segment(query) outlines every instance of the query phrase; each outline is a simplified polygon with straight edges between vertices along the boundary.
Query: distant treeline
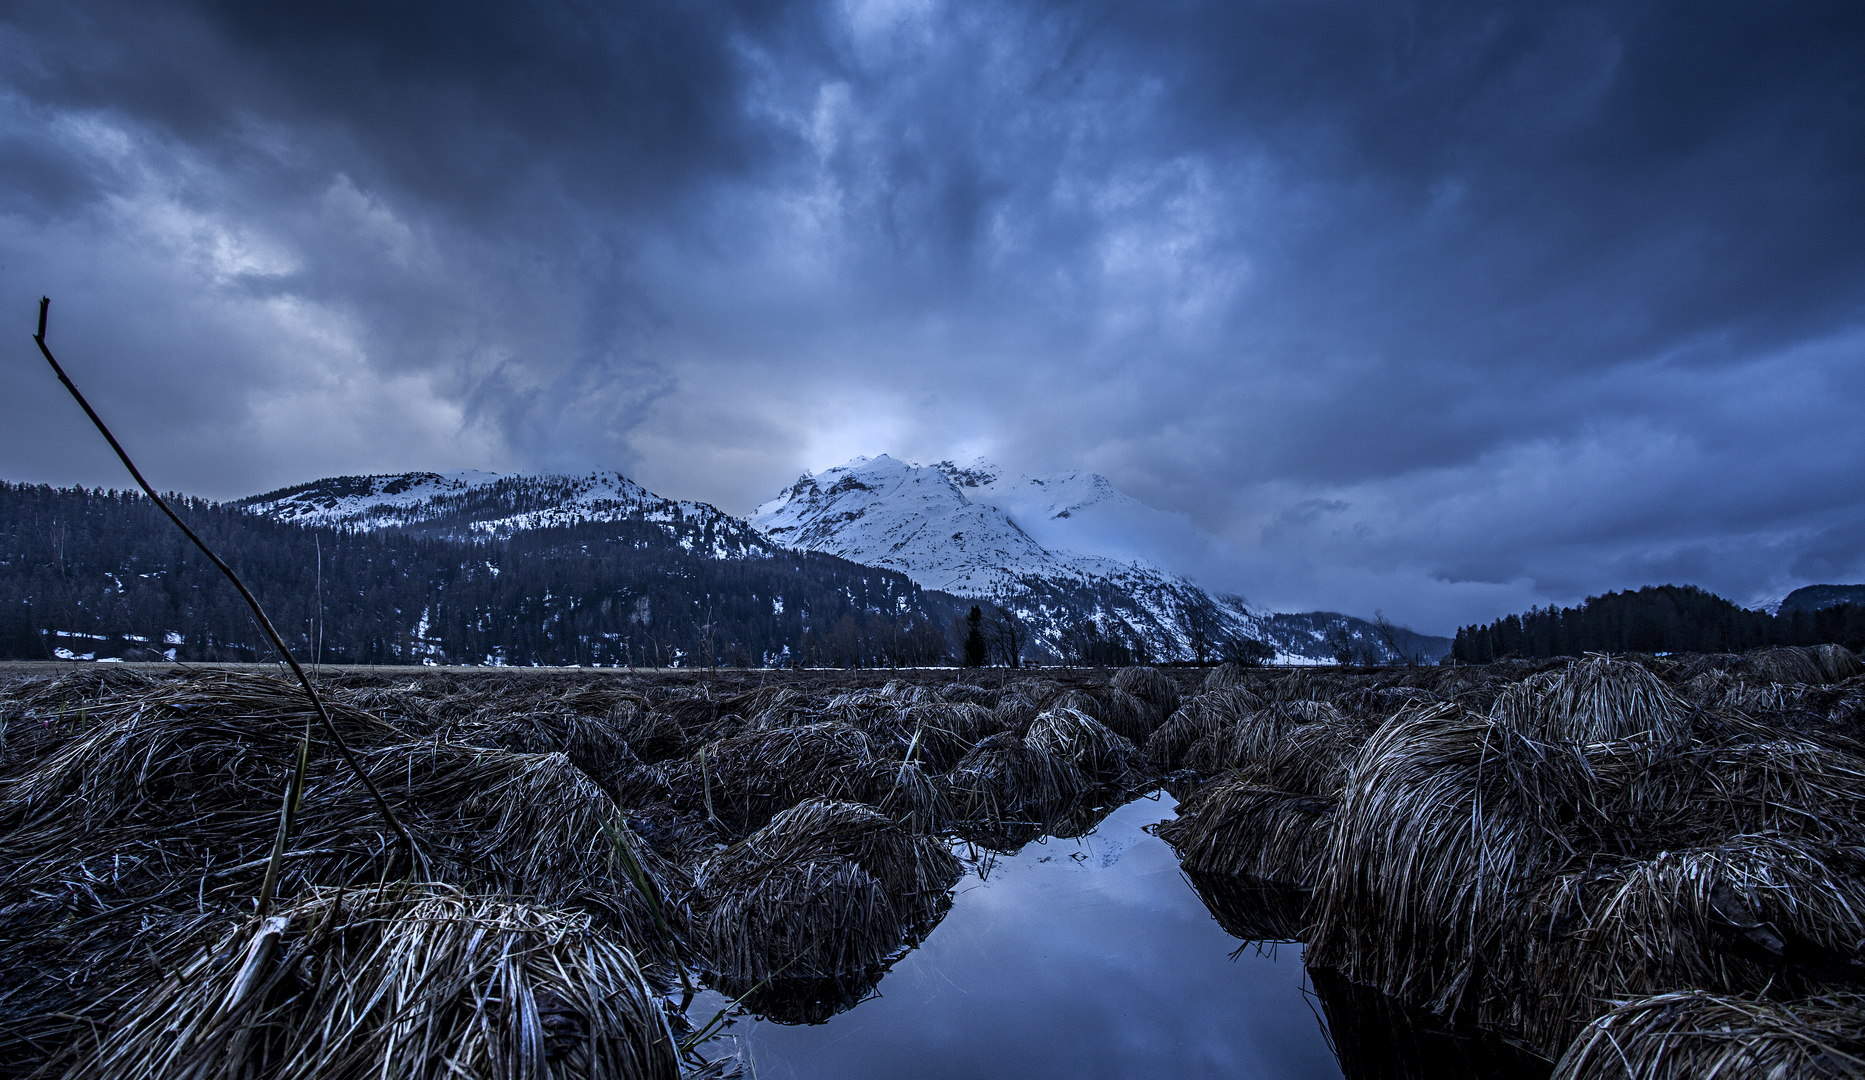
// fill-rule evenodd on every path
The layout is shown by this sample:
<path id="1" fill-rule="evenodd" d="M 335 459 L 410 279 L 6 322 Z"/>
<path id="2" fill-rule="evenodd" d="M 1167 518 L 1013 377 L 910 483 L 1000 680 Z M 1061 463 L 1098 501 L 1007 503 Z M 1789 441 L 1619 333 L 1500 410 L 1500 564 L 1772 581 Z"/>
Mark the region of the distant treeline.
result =
<path id="1" fill-rule="evenodd" d="M 1482 663 L 1509 656 L 1544 657 L 1600 652 L 1738 652 L 1762 646 L 1837 643 L 1855 650 L 1865 647 L 1865 605 L 1843 604 L 1816 610 L 1783 610 L 1779 616 L 1740 607 L 1728 600 L 1694 586 L 1663 585 L 1591 597 L 1577 607 L 1537 609 L 1457 631 L 1451 655 L 1461 662 Z"/>
<path id="2" fill-rule="evenodd" d="M 945 631 L 971 604 L 920 588 L 903 575 L 822 555 L 786 552 L 720 560 L 692 552 L 654 524 L 622 522 L 538 530 L 475 545 L 390 532 L 366 533 L 284 524 L 209 502 L 176 497 L 177 510 L 245 579 L 300 657 L 325 663 L 697 666 L 801 662 L 829 666 L 892 666 L 943 662 L 953 652 Z M 236 591 L 141 494 L 0 483 L 0 658 L 111 657 L 192 661 L 264 661 L 272 658 Z"/>

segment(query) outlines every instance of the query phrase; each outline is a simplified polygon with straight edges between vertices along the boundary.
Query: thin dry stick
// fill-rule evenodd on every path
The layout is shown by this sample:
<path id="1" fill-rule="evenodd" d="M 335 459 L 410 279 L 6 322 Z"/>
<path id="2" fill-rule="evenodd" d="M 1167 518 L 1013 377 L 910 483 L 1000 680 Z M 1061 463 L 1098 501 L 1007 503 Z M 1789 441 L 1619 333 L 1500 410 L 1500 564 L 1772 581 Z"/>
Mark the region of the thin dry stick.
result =
<path id="1" fill-rule="evenodd" d="M 45 342 L 49 296 L 41 300 L 37 332 L 34 341 L 60 381 L 94 424 L 147 496 L 227 578 L 242 596 L 269 640 L 298 679 L 318 716 L 324 730 L 345 760 L 349 768 L 367 789 L 386 825 L 396 834 L 412 871 L 418 865 L 419 855 L 412 836 L 400 821 L 341 735 L 304 670 L 285 644 L 255 597 L 239 577 L 176 513 L 146 480 L 109 429 L 60 366 Z M 262 909 L 269 907 L 271 897 L 265 896 L 260 899 Z"/>

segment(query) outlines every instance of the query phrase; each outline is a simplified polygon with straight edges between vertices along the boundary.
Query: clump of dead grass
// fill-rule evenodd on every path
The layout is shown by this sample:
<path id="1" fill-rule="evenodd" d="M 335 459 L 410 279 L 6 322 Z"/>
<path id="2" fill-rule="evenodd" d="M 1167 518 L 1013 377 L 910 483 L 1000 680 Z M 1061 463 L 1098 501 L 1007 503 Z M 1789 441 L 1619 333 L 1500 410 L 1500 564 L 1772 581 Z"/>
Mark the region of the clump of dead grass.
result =
<path id="1" fill-rule="evenodd" d="M 947 774 L 946 781 L 955 814 L 963 819 L 991 823 L 1040 822 L 1051 818 L 1078 799 L 1089 788 L 1089 780 L 1068 760 L 1006 731 L 982 740 Z"/>
<path id="2" fill-rule="evenodd" d="M 1142 757 L 1133 743 L 1086 714 L 1073 709 L 1057 708 L 1043 713 L 1033 721 L 1025 737 L 1025 743 L 1030 747 L 1071 763 L 1093 782 L 1114 783 L 1139 770 Z"/>
<path id="3" fill-rule="evenodd" d="M 391 889 L 317 890 L 282 908 L 273 917 L 247 922 L 207 951 L 173 951 L 161 964 L 170 974 L 95 1028 L 95 1037 L 71 1049 L 67 1080 L 145 1076 L 237 1080 L 258 1076 L 313 1076 L 338 1080 L 393 1076 L 422 1080 L 466 1076 L 578 1078 L 677 1078 L 678 1055 L 654 994 L 628 952 L 594 929 L 588 916 L 436 887 L 400 887 Z"/>
<path id="4" fill-rule="evenodd" d="M 1780 1080 L 1784 1078 L 1865 1076 L 1865 1000 L 1851 994 L 1817 996 L 1788 1003 L 1685 989 L 1625 1002 L 1593 1020 L 1575 1039 L 1554 1067 L 1553 1080 Z"/>
<path id="5" fill-rule="evenodd" d="M 1359 752 L 1330 837 L 1321 906 L 1311 959 L 1449 1017 L 1464 1003 L 1464 995 L 1498 951 L 1528 887 L 1537 876 L 1562 863 L 1575 850 L 1561 824 L 1587 796 L 1588 775 L 1576 752 L 1530 740 L 1517 731 L 1445 703 L 1396 717 L 1380 728 Z"/>
<path id="6" fill-rule="evenodd" d="M 1175 849 L 1186 871 L 1259 881 L 1308 889 L 1315 887 L 1325 866 L 1329 834 L 1338 805 L 1337 799 L 1296 793 L 1259 786 L 1247 778 L 1232 777 L 1205 785 L 1181 806 L 1177 818 L 1158 827 L 1157 835 Z"/>
<path id="7" fill-rule="evenodd" d="M 1601 655 L 1590 655 L 1561 669 L 1534 676 L 1510 688 L 1497 699 L 1489 714 L 1495 720 L 1543 742 L 1594 743 L 1643 736 L 1657 746 L 1674 747 L 1689 740 L 1689 709 L 1658 677 L 1641 665 Z"/>
<path id="8" fill-rule="evenodd" d="M 772 978 L 821 979 L 856 975 L 882 963 L 930 930 L 950 904 L 949 890 L 960 874 L 960 866 L 942 841 L 908 832 L 870 806 L 814 798 L 776 815 L 768 825 L 707 860 L 696 873 L 696 885 L 712 909 L 701 935 L 707 961 L 730 985 L 748 987 Z"/>

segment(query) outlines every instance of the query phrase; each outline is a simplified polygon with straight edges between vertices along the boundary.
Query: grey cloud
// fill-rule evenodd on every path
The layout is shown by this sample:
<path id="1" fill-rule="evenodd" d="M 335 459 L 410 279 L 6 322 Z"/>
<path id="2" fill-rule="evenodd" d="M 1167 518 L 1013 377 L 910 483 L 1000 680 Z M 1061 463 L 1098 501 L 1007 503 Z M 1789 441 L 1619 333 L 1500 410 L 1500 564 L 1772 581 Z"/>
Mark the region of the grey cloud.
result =
<path id="1" fill-rule="evenodd" d="M 1386 611 L 1436 631 L 1504 609 L 1677 575 L 1747 600 L 1808 580 L 1860 574 L 1857 416 L 1865 398 L 1864 17 L 1848 5 L 1212 3 L 960 5 L 923 0 L 768 5 L 82 3 L 13 5 L 0 20 L 12 63 L 0 76 L 0 300 L 24 322 L 41 290 L 57 296 L 54 333 L 132 434 L 162 452 L 178 487 L 231 496 L 335 471 L 443 467 L 619 467 L 646 483 L 743 512 L 804 470 L 861 452 L 937 458 L 981 451 L 1027 469 L 1085 466 L 1238 542 L 1242 561 L 1211 572 L 1255 600 Z M 13 369 L 0 408 L 0 465 L 20 479 L 114 480 L 35 374 Z"/>

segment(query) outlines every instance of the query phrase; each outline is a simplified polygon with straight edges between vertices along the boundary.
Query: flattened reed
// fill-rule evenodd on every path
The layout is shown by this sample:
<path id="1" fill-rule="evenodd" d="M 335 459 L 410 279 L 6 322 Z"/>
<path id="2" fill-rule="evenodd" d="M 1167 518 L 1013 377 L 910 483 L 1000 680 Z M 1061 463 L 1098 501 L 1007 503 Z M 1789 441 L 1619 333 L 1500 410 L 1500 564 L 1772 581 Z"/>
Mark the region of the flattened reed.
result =
<path id="1" fill-rule="evenodd" d="M 960 874 L 960 866 L 942 841 L 908 832 L 872 807 L 813 798 L 777 815 L 768 825 L 705 861 L 695 875 L 696 885 L 713 909 L 702 934 L 708 960 L 721 973 L 746 986 L 780 975 L 794 979 L 844 977 L 880 964 L 932 928 L 949 904 L 948 890 Z"/>
<path id="2" fill-rule="evenodd" d="M 1157 835 L 1175 849 L 1186 871 L 1237 878 L 1246 878 L 1307 889 L 1315 887 L 1325 866 L 1329 833 L 1339 803 L 1334 799 L 1257 786 L 1249 778 L 1233 777 L 1206 784 L 1181 806 L 1177 818 L 1158 827 Z"/>
<path id="3" fill-rule="evenodd" d="M 1557 1063 L 1552 1080 L 1774 1080 L 1865 1075 L 1865 999 L 1848 993 L 1783 1002 L 1689 990 L 1666 993 L 1626 1002 L 1593 1020 L 1575 1039 Z"/>
<path id="4" fill-rule="evenodd" d="M 1139 768 L 1142 757 L 1133 743 L 1086 714 L 1073 709 L 1056 708 L 1039 715 L 1032 723 L 1025 737 L 1028 746 L 1069 762 L 1091 781 L 1114 782 Z"/>
<path id="5" fill-rule="evenodd" d="M 1490 712 L 1491 718 L 1533 738 L 1548 742 L 1591 743 L 1645 736 L 1657 745 L 1676 746 L 1689 739 L 1689 713 L 1683 702 L 1656 676 L 1637 663 L 1592 654 L 1561 669 L 1534 676 L 1508 689 L 1497 699 Z"/>
<path id="6" fill-rule="evenodd" d="M 1454 704 L 1444 703 L 1394 717 L 1373 734 L 1357 758 L 1329 843 L 1320 915 L 1309 957 L 1354 979 L 1448 1016 L 1456 1014 L 1472 981 L 1496 953 L 1534 876 L 1562 863 L 1574 849 L 1559 825 L 1587 795 L 1588 775 L 1577 752 L 1532 741 L 1511 728 L 1468 713 Z"/>
<path id="7" fill-rule="evenodd" d="M 273 918 L 249 921 L 206 952 L 174 950 L 161 961 L 169 975 L 96 1029 L 97 1038 L 75 1048 L 67 1080 L 104 1080 L 133 1075 L 210 1080 L 289 1075 L 361 1080 L 388 1075 L 418 1080 L 458 1077 L 675 1079 L 681 1071 L 663 1013 L 629 953 L 592 928 L 589 917 L 432 886 L 316 891 L 281 909 Z"/>

